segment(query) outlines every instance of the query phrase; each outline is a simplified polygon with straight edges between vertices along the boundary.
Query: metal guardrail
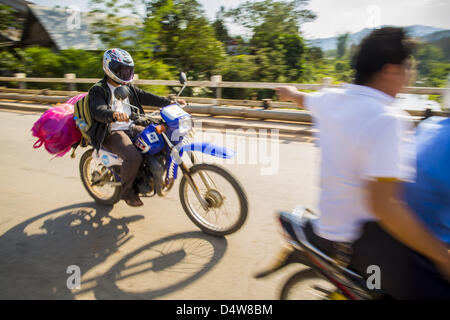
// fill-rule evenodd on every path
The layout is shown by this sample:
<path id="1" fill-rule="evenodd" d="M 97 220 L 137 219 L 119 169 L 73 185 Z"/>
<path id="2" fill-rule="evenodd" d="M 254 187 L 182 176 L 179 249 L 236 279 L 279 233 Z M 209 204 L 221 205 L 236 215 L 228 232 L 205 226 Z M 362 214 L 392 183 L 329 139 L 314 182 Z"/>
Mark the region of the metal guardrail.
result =
<path id="1" fill-rule="evenodd" d="M 270 89 L 284 85 L 291 85 L 300 90 L 318 90 L 325 87 L 340 87 L 330 83 L 331 78 L 324 78 L 322 84 L 265 83 L 249 82 L 222 82 L 220 76 L 213 76 L 211 81 L 189 81 L 187 86 L 211 87 L 216 88 L 216 98 L 206 98 L 184 97 L 187 102 L 200 105 L 191 105 L 185 109 L 190 113 L 206 114 L 217 116 L 227 116 L 243 118 L 264 119 L 310 123 L 312 120 L 309 112 L 300 110 L 279 110 L 282 109 L 292 109 L 297 107 L 294 103 L 266 101 L 221 99 L 219 88 L 247 88 Z M 21 83 L 21 89 L 5 88 L 0 88 L 0 99 L 23 101 L 30 101 L 42 103 L 60 103 L 66 101 L 68 97 L 81 93 L 75 90 L 74 83 L 95 83 L 101 79 L 88 79 L 76 78 L 74 74 L 68 74 L 63 78 L 28 78 L 23 74 L 17 74 L 16 77 L 0 77 L 0 82 L 4 81 Z M 52 83 L 65 83 L 69 85 L 70 91 L 52 90 L 26 90 L 24 84 L 27 82 Z M 422 94 L 436 94 L 440 95 L 445 92 L 446 88 L 429 88 L 407 87 L 404 92 Z M 142 80 L 136 79 L 132 82 L 136 84 L 153 85 L 180 86 L 179 82 L 174 80 Z M 429 111 L 407 110 L 412 117 L 422 117 Z M 440 112 L 432 111 L 431 115 L 449 116 L 449 112 Z M 272 108 L 278 108 L 278 110 L 268 110 Z M 223 108 L 219 105 L 228 105 Z"/>
<path id="2" fill-rule="evenodd" d="M 0 95 L 2 95 L 2 99 L 8 99 L 8 94 L 11 99 L 30 98 L 34 101 L 38 102 L 51 103 L 63 102 L 67 97 L 71 97 L 83 93 L 80 91 L 64 91 L 60 90 L 36 89 L 33 90 L 12 88 L 0 87 Z M 233 105 L 249 107 L 264 107 L 266 103 L 270 104 L 270 108 L 277 108 L 292 109 L 296 108 L 295 103 L 266 101 L 267 99 L 263 101 L 251 100 L 220 99 L 210 98 L 185 97 L 180 97 L 190 103 L 224 105 Z"/>
<path id="3" fill-rule="evenodd" d="M 186 86 L 195 87 L 228 88 L 242 88 L 265 89 L 272 89 L 281 86 L 288 85 L 293 86 L 300 90 L 318 90 L 324 87 L 333 87 L 337 88 L 341 85 L 331 84 L 331 78 L 323 78 L 322 83 L 318 84 L 283 83 L 255 82 L 234 82 L 222 81 L 222 76 L 213 76 L 210 81 L 188 81 Z M 98 82 L 101 79 L 91 78 L 77 78 L 75 74 L 66 74 L 64 78 L 44 78 L 26 77 L 26 74 L 22 73 L 18 73 L 15 77 L 0 77 L 0 82 L 16 82 L 20 84 L 24 84 L 28 82 L 46 83 L 91 84 Z M 426 87 L 406 87 L 402 93 L 428 94 L 441 95 L 446 91 L 446 88 Z M 140 79 L 136 74 L 133 83 L 139 85 L 151 85 L 174 86 L 180 86 L 179 82 L 175 80 L 148 80 Z M 216 96 L 216 98 L 221 98 L 220 96 Z"/>
<path id="4" fill-rule="evenodd" d="M 191 104 L 185 108 L 188 113 L 216 116 L 235 117 L 241 118 L 256 119 L 273 120 L 294 122 L 307 123 L 313 122 L 310 111 L 298 110 L 279 109 L 275 110 L 267 110 L 260 108 L 254 108 L 234 106 L 200 105 L 193 105 Z M 0 88 L 0 99 L 12 101 L 30 101 L 38 103 L 51 104 L 61 103 L 67 101 L 68 98 L 78 93 L 79 92 L 66 92 L 73 94 L 61 96 L 52 96 L 32 94 L 9 93 L 5 93 L 3 88 Z M 412 110 L 408 111 L 411 116 L 420 118 L 425 116 L 425 111 Z M 432 112 L 431 115 L 436 115 L 449 117 L 450 115 L 448 112 Z M 189 102 L 191 102 L 189 97 L 185 97 L 183 98 Z M 147 107 L 144 109 L 151 110 L 156 109 L 151 107 Z M 17 103 L 9 103 L 13 106 Z"/>
<path id="5" fill-rule="evenodd" d="M 247 107 L 231 106 L 224 107 L 212 105 L 195 105 L 191 104 L 184 109 L 190 113 L 217 116 L 226 116 L 244 118 L 277 120 L 310 123 L 311 121 L 311 116 L 308 111 L 292 110 L 272 110 L 256 109 Z M 0 99 L 14 101 L 30 101 L 38 103 L 51 104 L 62 103 L 68 100 L 69 96 L 48 96 L 32 94 L 8 93 L 0 92 Z M 182 97 L 190 103 L 193 101 L 188 97 Z M 146 109 L 151 110 L 155 108 L 147 106 Z"/>

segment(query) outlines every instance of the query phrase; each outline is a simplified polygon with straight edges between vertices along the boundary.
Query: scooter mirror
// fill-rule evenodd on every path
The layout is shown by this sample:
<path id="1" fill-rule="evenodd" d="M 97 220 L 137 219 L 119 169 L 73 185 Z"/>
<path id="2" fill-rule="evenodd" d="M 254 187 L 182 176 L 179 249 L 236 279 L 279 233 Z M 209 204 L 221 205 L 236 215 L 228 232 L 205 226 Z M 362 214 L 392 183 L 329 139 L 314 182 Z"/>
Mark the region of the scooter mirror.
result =
<path id="1" fill-rule="evenodd" d="M 119 100 L 125 100 L 129 95 L 129 90 L 127 86 L 121 86 L 116 88 L 115 87 L 114 94 L 115 98 Z"/>
<path id="2" fill-rule="evenodd" d="M 179 82 L 183 85 L 187 82 L 187 78 L 185 73 L 183 72 L 180 73 Z"/>

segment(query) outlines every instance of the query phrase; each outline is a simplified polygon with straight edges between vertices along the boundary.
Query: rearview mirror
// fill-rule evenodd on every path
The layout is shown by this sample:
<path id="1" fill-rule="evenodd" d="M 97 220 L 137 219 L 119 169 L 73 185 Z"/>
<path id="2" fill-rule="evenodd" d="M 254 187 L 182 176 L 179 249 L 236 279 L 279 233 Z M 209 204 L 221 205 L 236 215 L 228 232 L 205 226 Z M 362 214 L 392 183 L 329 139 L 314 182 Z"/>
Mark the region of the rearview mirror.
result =
<path id="1" fill-rule="evenodd" d="M 179 78 L 179 82 L 183 85 L 187 82 L 187 78 L 185 73 L 183 72 L 181 72 Z"/>
<path id="2" fill-rule="evenodd" d="M 120 86 L 116 88 L 115 87 L 114 94 L 115 98 L 119 100 L 124 100 L 129 97 L 129 90 L 127 86 Z"/>

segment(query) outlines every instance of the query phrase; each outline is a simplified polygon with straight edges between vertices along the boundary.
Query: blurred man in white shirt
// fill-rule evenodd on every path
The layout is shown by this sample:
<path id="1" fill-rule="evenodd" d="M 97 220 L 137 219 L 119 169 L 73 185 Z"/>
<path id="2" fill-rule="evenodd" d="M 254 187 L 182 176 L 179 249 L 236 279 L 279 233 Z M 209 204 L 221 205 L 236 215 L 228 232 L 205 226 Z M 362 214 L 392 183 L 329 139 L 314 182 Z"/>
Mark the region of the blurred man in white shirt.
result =
<path id="1" fill-rule="evenodd" d="M 450 285 L 444 278 L 450 279 L 450 256 L 444 244 L 434 236 L 420 220 L 402 201 L 402 181 L 414 178 L 414 154 L 413 143 L 408 143 L 413 125 L 405 114 L 388 106 L 410 80 L 410 58 L 413 46 L 402 28 L 383 28 L 374 31 L 363 40 L 353 60 L 353 67 L 356 71 L 354 84 L 344 85 L 342 89 L 325 89 L 313 94 L 304 94 L 289 86 L 277 89 L 280 101 L 295 101 L 299 107 L 310 109 L 319 129 L 321 156 L 321 173 L 320 218 L 307 228 L 307 233 L 312 243 L 335 258 L 344 256 L 337 248 L 346 248 L 351 251 L 344 254 L 350 267 L 365 276 L 368 265 L 380 266 L 382 289 L 395 298 L 406 299 L 439 298 L 450 298 Z"/>

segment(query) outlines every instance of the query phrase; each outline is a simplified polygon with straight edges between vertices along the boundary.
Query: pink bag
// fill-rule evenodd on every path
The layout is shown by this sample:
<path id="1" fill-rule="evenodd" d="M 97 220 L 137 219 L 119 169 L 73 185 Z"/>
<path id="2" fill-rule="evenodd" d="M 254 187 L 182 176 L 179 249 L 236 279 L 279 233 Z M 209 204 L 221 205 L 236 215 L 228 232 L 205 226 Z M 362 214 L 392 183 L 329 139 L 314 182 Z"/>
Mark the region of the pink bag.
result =
<path id="1" fill-rule="evenodd" d="M 34 124 L 31 130 L 33 136 L 39 138 L 33 145 L 34 148 L 39 148 L 44 144 L 46 150 L 57 157 L 61 157 L 69 151 L 73 145 L 81 140 L 81 134 L 77 127 L 73 118 L 74 108 L 73 104 L 65 103 L 51 108 L 44 113 Z M 74 97 L 68 101 L 73 101 L 76 97 Z"/>
<path id="2" fill-rule="evenodd" d="M 80 100 L 87 95 L 87 93 L 83 93 L 73 97 L 66 102 L 68 104 L 75 105 L 76 102 Z"/>

